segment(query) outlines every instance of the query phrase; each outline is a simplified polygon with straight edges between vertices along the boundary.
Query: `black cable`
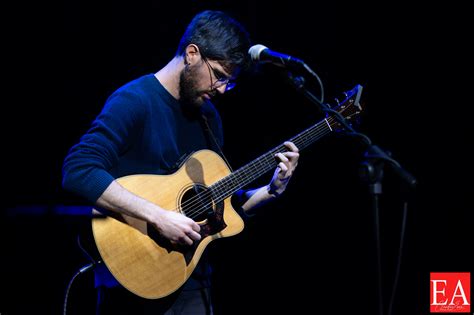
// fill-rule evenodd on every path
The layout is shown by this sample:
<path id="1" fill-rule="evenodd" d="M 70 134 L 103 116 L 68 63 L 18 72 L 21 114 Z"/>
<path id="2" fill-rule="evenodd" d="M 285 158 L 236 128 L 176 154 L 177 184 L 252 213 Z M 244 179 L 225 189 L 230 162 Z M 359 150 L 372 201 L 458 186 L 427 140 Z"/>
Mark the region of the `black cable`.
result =
<path id="1" fill-rule="evenodd" d="M 324 103 L 324 87 L 322 82 L 320 78 L 317 74 L 317 73 L 312 70 L 308 65 L 304 63 L 303 66 L 313 77 L 315 77 L 319 84 L 320 88 L 321 97 L 319 98 L 320 99 L 316 98 L 317 100 L 320 104 Z"/>
<path id="2" fill-rule="evenodd" d="M 95 263 L 91 263 L 81 268 L 71 279 L 67 287 L 65 296 L 64 300 L 63 309 L 63 315 L 66 315 L 67 311 L 67 303 L 70 290 L 71 287 L 73 282 L 76 278 L 79 275 L 91 269 L 95 266 Z"/>
<path id="3" fill-rule="evenodd" d="M 406 227 L 408 207 L 408 202 L 405 201 L 403 207 L 403 214 L 401 232 L 400 238 L 400 242 L 398 256 L 396 270 L 393 285 L 390 299 L 388 311 L 388 315 L 391 315 L 393 310 L 393 306 L 394 302 L 400 274 L 402 254 Z"/>
<path id="4" fill-rule="evenodd" d="M 86 249 L 82 246 L 80 234 L 78 234 L 77 238 L 77 242 L 78 246 L 82 251 L 87 258 L 94 264 L 101 262 L 96 262 Z"/>
<path id="5" fill-rule="evenodd" d="M 77 276 L 93 268 L 97 264 L 101 263 L 101 261 L 95 261 L 93 258 L 82 245 L 80 235 L 78 235 L 77 240 L 78 247 L 80 248 L 85 255 L 85 256 L 92 262 L 87 265 L 81 268 L 74 274 L 69 283 L 66 290 L 63 306 L 63 315 L 66 315 L 67 311 L 67 305 L 70 289 L 73 283 Z"/>

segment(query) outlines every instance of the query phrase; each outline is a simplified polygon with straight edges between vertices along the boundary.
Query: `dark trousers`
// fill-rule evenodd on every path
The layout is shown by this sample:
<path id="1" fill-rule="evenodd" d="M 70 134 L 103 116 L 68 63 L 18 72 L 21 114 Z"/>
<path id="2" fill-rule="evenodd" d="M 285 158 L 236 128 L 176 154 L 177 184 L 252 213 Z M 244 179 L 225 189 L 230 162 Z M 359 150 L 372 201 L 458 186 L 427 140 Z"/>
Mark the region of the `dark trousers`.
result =
<path id="1" fill-rule="evenodd" d="M 113 288 L 97 287 L 97 315 L 153 315 L 213 315 L 212 309 L 210 289 L 206 288 L 191 290 L 180 290 L 164 298 L 153 300 L 141 298 L 121 287 Z"/>

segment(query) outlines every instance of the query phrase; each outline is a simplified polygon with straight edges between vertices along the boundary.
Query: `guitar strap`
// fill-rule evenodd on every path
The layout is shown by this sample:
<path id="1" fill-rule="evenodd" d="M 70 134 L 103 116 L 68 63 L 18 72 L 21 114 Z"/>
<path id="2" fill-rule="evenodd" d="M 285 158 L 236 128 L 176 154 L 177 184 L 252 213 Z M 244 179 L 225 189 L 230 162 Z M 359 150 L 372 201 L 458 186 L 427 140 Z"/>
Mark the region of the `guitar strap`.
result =
<path id="1" fill-rule="evenodd" d="M 207 117 L 204 113 L 201 112 L 201 123 L 205 132 L 208 144 L 210 148 L 214 147 L 219 154 L 224 160 L 231 171 L 233 172 L 233 170 L 229 162 L 223 152 L 216 138 L 209 125 Z"/>

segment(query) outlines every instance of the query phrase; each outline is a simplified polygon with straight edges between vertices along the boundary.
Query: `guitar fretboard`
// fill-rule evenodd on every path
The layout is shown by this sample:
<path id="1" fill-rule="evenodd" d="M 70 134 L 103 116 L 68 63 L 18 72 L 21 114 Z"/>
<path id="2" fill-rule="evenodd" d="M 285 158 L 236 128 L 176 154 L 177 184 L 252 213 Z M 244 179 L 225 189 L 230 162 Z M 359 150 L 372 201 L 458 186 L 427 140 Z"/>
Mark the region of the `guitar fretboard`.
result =
<path id="1" fill-rule="evenodd" d="M 275 156 L 278 153 L 283 153 L 288 151 L 287 147 L 283 144 L 280 145 L 263 154 L 257 158 L 215 183 L 209 187 L 213 195 L 213 199 L 217 202 L 222 201 L 230 196 L 240 189 L 276 167 L 279 163 Z M 319 139 L 330 133 L 337 123 L 334 118 L 330 116 L 303 131 L 289 140 L 295 144 L 299 150 L 304 149 Z"/>

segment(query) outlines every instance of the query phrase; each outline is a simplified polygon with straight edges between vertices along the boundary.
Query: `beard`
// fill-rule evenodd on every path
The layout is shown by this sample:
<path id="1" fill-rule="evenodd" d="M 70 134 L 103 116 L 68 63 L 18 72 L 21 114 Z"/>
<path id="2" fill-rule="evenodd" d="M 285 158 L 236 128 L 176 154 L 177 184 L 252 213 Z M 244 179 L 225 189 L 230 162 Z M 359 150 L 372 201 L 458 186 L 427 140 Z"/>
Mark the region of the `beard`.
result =
<path id="1" fill-rule="evenodd" d="M 187 106 L 196 108 L 201 106 L 204 102 L 202 95 L 207 91 L 200 91 L 197 89 L 198 83 L 196 79 L 197 76 L 194 68 L 187 66 L 181 71 L 180 77 L 179 88 L 179 92 L 180 100 L 187 108 Z"/>

